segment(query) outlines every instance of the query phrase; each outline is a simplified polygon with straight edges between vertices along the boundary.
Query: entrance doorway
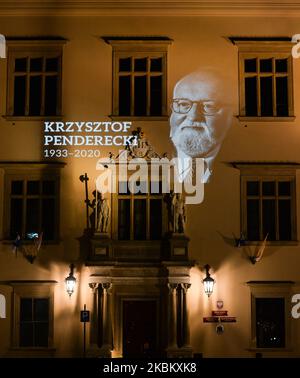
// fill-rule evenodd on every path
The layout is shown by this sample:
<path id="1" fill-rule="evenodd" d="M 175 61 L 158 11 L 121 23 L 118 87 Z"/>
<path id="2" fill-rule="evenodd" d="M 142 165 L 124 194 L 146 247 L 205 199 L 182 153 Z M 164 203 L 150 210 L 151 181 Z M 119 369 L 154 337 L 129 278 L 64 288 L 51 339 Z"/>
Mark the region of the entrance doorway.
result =
<path id="1" fill-rule="evenodd" d="M 158 340 L 157 333 L 158 335 L 157 303 L 155 300 L 125 300 L 123 303 L 123 358 L 147 358 L 156 357 L 158 354 Z"/>

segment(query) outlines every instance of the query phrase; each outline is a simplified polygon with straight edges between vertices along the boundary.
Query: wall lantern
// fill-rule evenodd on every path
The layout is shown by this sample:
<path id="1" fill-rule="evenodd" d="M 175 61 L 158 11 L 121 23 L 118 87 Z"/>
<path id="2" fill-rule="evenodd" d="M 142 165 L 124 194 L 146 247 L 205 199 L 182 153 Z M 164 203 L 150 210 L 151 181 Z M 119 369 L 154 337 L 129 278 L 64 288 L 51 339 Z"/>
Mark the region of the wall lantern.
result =
<path id="1" fill-rule="evenodd" d="M 214 283 L 215 285 L 215 280 L 211 277 L 209 272 L 210 268 L 210 267 L 207 263 L 204 267 L 206 271 L 206 276 L 203 280 L 204 288 L 205 293 L 209 296 L 208 297 L 213 293 Z"/>
<path id="2" fill-rule="evenodd" d="M 66 290 L 69 295 L 70 298 L 73 293 L 76 285 L 76 278 L 74 276 L 74 264 L 70 264 L 70 272 L 68 277 L 66 277 L 65 282 L 66 286 Z"/>

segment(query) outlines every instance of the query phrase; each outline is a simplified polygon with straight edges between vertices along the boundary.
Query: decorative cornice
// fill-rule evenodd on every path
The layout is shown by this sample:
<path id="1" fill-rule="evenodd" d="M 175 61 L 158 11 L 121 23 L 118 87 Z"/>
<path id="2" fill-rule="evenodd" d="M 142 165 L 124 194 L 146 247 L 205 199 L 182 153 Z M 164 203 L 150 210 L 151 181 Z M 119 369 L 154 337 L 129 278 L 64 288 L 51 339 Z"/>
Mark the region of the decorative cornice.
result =
<path id="1" fill-rule="evenodd" d="M 271 36 L 273 37 L 268 36 L 262 37 L 263 36 L 256 37 L 258 36 L 251 37 L 247 36 L 236 36 L 238 37 L 233 36 L 232 37 L 228 37 L 228 38 L 233 44 L 244 43 L 268 43 L 287 42 L 291 42 L 291 36 L 284 36 L 278 37 L 280 36 Z"/>
<path id="2" fill-rule="evenodd" d="M 300 168 L 300 164 L 299 162 L 285 161 L 238 161 L 236 162 L 231 162 L 229 163 L 232 167 L 240 169 L 240 168 L 245 167 L 265 167 L 284 168 L 293 168 L 298 169 Z"/>
<path id="3" fill-rule="evenodd" d="M 82 16 L 169 16 L 235 16 L 240 17 L 245 16 L 249 17 L 253 16 L 258 17 L 296 17 L 300 16 L 300 0 L 292 2 L 275 0 L 254 1 L 250 2 L 248 0 L 230 1 L 226 0 L 216 1 L 210 1 L 194 0 L 190 1 L 176 0 L 95 0 L 88 1 L 78 0 L 64 0 L 60 1 L 48 0 L 43 1 L 39 0 L 26 1 L 18 0 L 0 2 L 0 16 Z"/>
<path id="4" fill-rule="evenodd" d="M 250 281 L 246 282 L 246 284 L 251 286 L 252 285 L 293 285 L 296 283 L 293 281 Z"/>
<path id="5" fill-rule="evenodd" d="M 126 43 L 133 42 L 131 43 L 139 42 L 143 43 L 147 42 L 151 43 L 156 42 L 165 42 L 170 43 L 174 40 L 166 36 L 102 36 L 101 38 L 107 43 L 109 44 L 113 42 L 122 42 Z"/>

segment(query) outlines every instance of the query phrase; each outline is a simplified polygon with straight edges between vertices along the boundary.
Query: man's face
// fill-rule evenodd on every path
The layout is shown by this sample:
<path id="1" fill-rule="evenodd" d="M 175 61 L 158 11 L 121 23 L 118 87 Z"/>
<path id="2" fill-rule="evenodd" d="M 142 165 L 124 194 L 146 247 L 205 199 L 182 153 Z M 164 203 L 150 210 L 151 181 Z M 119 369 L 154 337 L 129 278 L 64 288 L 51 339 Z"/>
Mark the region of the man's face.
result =
<path id="1" fill-rule="evenodd" d="M 174 93 L 171 118 L 170 116 L 171 134 L 172 140 L 177 149 L 182 151 L 187 155 L 193 157 L 206 157 L 219 147 L 223 139 L 230 124 L 231 112 L 221 99 L 226 96 L 220 81 L 212 75 L 208 75 L 197 73 L 188 76 L 181 80 L 175 88 Z"/>

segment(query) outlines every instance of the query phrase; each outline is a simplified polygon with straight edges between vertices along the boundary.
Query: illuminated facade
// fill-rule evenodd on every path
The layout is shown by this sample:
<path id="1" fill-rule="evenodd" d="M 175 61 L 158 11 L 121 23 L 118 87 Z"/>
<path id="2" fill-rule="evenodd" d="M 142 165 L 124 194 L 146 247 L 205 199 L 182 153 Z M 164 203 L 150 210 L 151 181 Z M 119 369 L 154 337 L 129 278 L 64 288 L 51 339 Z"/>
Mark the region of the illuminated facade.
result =
<path id="1" fill-rule="evenodd" d="M 91 312 L 87 330 L 86 356 L 139 357 L 174 356 L 232 357 L 279 356 L 300 356 L 298 320 L 292 317 L 292 296 L 299 292 L 299 174 L 300 94 L 298 89 L 299 61 L 291 55 L 293 35 L 299 33 L 299 3 L 286 7 L 283 2 L 275 8 L 265 4 L 260 7 L 241 1 L 229 6 L 199 1 L 186 5 L 173 1 L 161 1 L 159 6 L 151 2 L 95 2 L 86 6 L 76 1 L 43 3 L 36 0 L 31 6 L 0 4 L 0 33 L 6 37 L 6 58 L 0 58 L 0 236 L 0 356 L 34 356 L 75 357 L 83 355 L 83 327 L 79 313 L 85 307 Z M 99 198 L 95 189 L 97 159 L 119 153 L 119 146 L 45 146 L 44 122 L 133 122 L 127 135 L 139 128 L 144 132 L 147 143 L 131 151 L 132 157 L 165 156 L 173 157 L 177 154 L 171 140 L 169 118 L 174 86 L 184 76 L 203 67 L 223 71 L 229 80 L 234 113 L 229 130 L 213 163 L 211 181 L 205 184 L 204 202 L 185 206 L 187 223 L 170 230 L 168 207 L 162 192 L 132 195 L 119 185 L 115 194 Z M 211 266 L 210 273 L 215 282 L 212 294 L 205 295 L 203 282 L 206 263 Z M 65 279 L 70 274 L 70 263 L 74 264 L 75 290 L 66 292 Z M 101 212 L 94 211 L 96 202 L 100 205 Z M 179 219 L 183 222 L 183 214 L 178 209 Z M 113 136 L 114 132 L 98 133 Z"/>

